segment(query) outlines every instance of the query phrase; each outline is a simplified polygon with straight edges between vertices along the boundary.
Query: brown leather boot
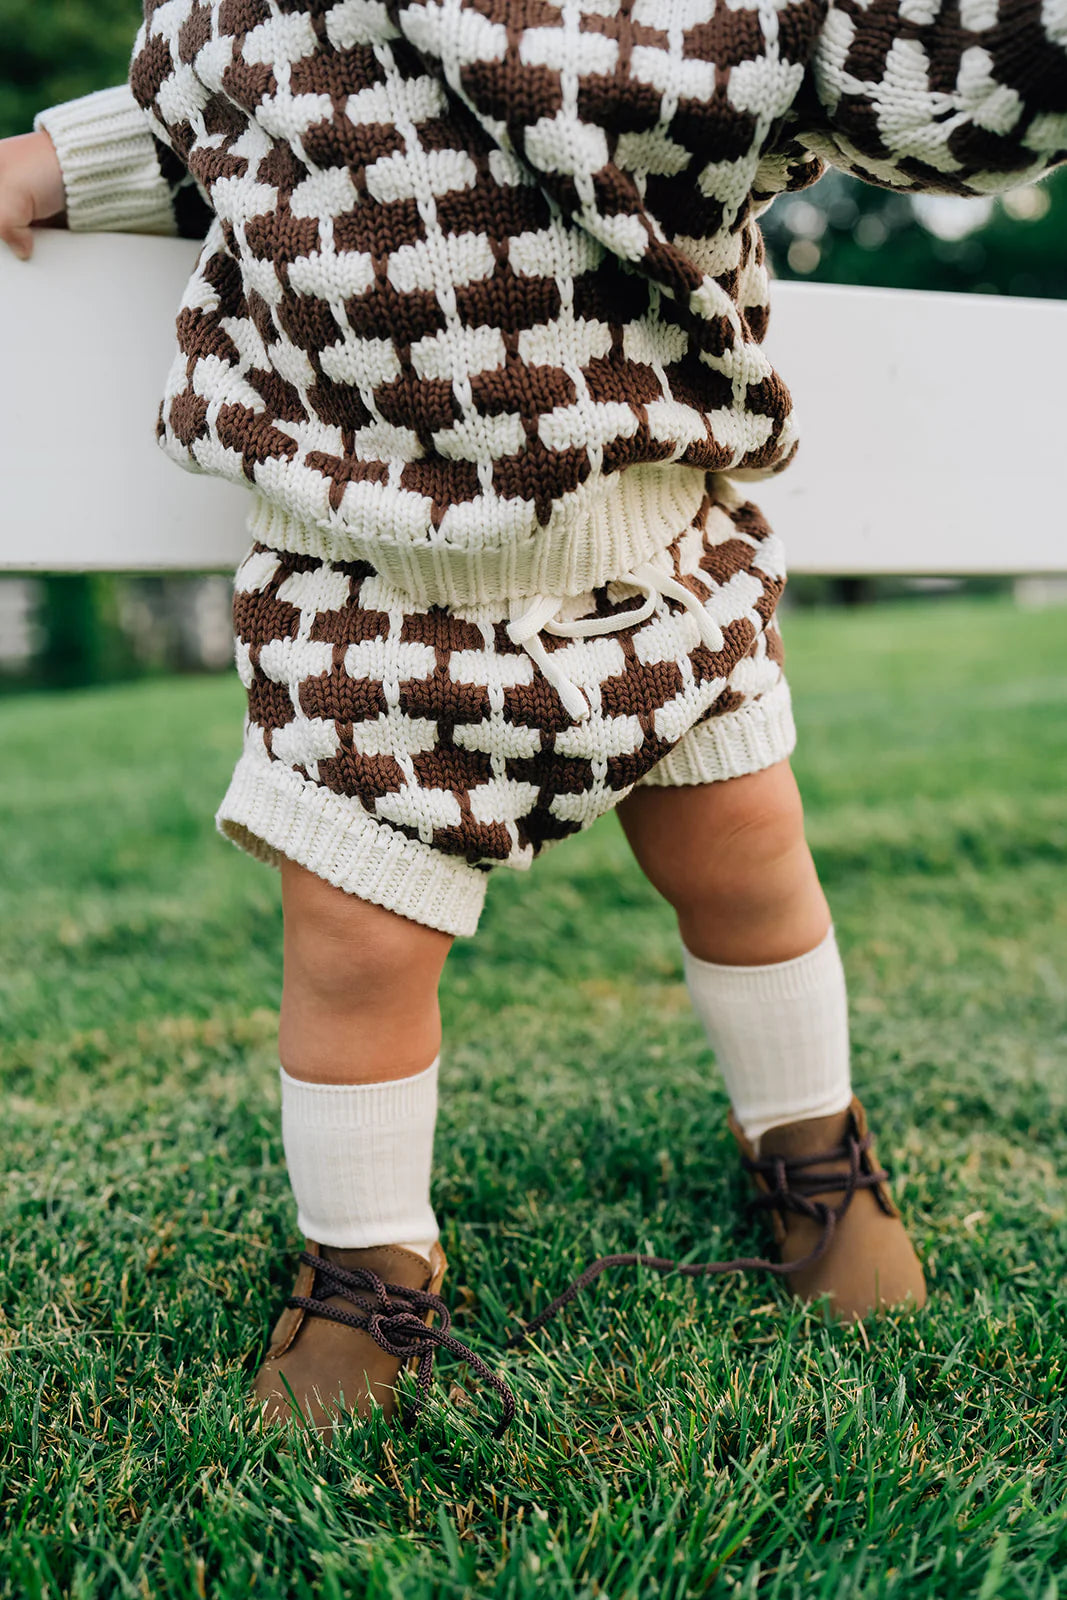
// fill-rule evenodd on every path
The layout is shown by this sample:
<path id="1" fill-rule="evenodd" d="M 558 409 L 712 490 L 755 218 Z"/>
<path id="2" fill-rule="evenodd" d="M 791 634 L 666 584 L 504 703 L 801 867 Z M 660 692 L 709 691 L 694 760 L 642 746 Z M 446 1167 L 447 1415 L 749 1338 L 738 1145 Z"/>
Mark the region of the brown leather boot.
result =
<path id="1" fill-rule="evenodd" d="M 922 1269 L 885 1183 L 889 1174 L 879 1169 L 862 1102 L 854 1096 L 848 1109 L 834 1115 L 780 1125 L 762 1134 L 758 1154 L 730 1112 L 728 1123 L 742 1151 L 742 1162 L 757 1187 L 756 1208 L 769 1210 L 781 1264 L 809 1259 L 794 1272 L 782 1274 L 798 1297 L 810 1301 L 829 1291 L 831 1315 L 846 1322 L 889 1308 L 918 1310 L 925 1304 L 926 1290 Z"/>
<path id="2" fill-rule="evenodd" d="M 418 1379 L 417 1415 L 430 1389 L 435 1349 L 443 1346 L 463 1359 L 501 1395 L 504 1416 L 496 1432 L 502 1433 L 514 1416 L 514 1400 L 507 1386 L 449 1332 L 450 1316 L 439 1291 L 447 1265 L 443 1250 L 435 1243 L 428 1260 L 398 1245 L 343 1250 L 306 1240 L 294 1289 L 273 1330 L 269 1352 L 255 1379 L 254 1392 L 265 1422 L 285 1422 L 293 1416 L 293 1395 L 302 1414 L 329 1442 L 339 1411 L 365 1417 L 378 1405 L 388 1420 L 395 1416 L 398 1405 L 395 1384 L 403 1366 L 413 1367 Z"/>

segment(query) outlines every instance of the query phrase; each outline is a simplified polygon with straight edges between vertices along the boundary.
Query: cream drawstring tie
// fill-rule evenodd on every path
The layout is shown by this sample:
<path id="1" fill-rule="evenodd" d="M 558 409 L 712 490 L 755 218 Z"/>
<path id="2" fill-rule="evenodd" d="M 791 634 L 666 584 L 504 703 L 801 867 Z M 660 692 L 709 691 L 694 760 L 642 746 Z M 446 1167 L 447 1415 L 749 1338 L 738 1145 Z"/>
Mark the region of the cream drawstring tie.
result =
<path id="1" fill-rule="evenodd" d="M 559 652 L 549 654 L 538 635 L 542 630 L 561 636 L 575 638 L 603 635 L 645 620 L 654 611 L 659 597 L 668 596 L 681 602 L 696 620 L 702 643 L 716 653 L 724 648 L 723 632 L 706 611 L 704 603 L 680 581 L 656 568 L 651 562 L 645 562 L 613 581 L 645 590 L 647 598 L 642 607 L 606 616 L 561 620 L 556 616 L 566 597 L 538 595 L 529 600 L 512 602 L 512 616 L 506 627 L 511 640 L 525 649 L 548 682 L 556 689 L 568 714 L 577 720 L 583 720 L 591 714 L 591 707 L 585 694 L 556 661 Z"/>

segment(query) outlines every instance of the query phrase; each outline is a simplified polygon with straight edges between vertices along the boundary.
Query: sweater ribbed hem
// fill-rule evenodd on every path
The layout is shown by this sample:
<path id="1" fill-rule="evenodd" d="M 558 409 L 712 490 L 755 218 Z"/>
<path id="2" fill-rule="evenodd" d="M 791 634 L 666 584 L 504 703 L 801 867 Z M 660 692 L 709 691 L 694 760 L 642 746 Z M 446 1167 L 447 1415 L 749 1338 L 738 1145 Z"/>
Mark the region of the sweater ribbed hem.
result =
<path id="1" fill-rule="evenodd" d="M 639 781 L 638 786 L 683 786 L 715 782 L 757 772 L 787 758 L 796 746 L 796 732 L 788 683 L 783 677 L 774 688 L 738 710 L 701 722 L 690 729 L 670 752 Z"/>
<path id="2" fill-rule="evenodd" d="M 215 820 L 220 832 L 256 859 L 277 867 L 282 856 L 299 864 L 335 886 L 420 923 L 458 936 L 475 934 L 488 883 L 487 873 L 405 835 L 361 809 L 358 801 L 333 794 L 263 754 L 247 752 L 240 758 Z"/>
<path id="3" fill-rule="evenodd" d="M 66 193 L 68 227 L 74 231 L 120 231 L 172 235 L 177 231 L 169 188 L 162 176 L 149 124 L 127 84 L 106 89 L 48 108 L 34 117 L 33 130 L 47 132 L 56 148 Z"/>
<path id="4" fill-rule="evenodd" d="M 544 595 L 578 596 L 613 580 L 668 547 L 695 520 L 706 493 L 711 492 L 721 504 L 737 505 L 741 498 L 723 475 L 673 463 L 639 464 L 617 473 L 594 478 L 563 500 L 546 526 L 513 542 L 467 549 L 448 542 L 406 542 L 391 536 L 384 516 L 377 524 L 352 527 L 340 520 L 327 524 L 303 518 L 255 490 L 248 522 L 249 535 L 264 545 L 333 562 L 367 560 L 386 581 L 421 605 L 470 605 Z"/>

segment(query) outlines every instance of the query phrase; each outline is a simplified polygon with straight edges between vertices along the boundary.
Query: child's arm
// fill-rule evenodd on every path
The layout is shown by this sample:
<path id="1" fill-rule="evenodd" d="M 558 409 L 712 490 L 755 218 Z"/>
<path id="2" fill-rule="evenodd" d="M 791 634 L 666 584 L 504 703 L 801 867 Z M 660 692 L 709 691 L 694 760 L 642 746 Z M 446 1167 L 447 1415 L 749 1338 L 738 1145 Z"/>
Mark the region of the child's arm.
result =
<path id="1" fill-rule="evenodd" d="M 203 238 L 214 214 L 182 161 L 157 135 L 128 84 L 96 92 L 38 113 L 33 126 L 48 132 L 57 150 L 66 189 L 68 227 L 81 230 L 156 233 Z"/>
<path id="2" fill-rule="evenodd" d="M 985 196 L 1031 181 L 1067 159 L 1067 12 L 1053 0 L 958 0 L 834 0 L 820 30 L 804 82 L 789 119 L 796 142 L 824 160 L 878 186 L 903 191 Z"/>
<path id="3" fill-rule="evenodd" d="M 65 214 L 66 226 L 77 231 L 126 231 L 203 238 L 214 213 L 178 156 L 157 137 L 127 84 L 121 85 L 54 106 L 36 115 L 33 133 L 0 142 L 0 237 L 25 259 L 32 253 L 32 224 Z"/>

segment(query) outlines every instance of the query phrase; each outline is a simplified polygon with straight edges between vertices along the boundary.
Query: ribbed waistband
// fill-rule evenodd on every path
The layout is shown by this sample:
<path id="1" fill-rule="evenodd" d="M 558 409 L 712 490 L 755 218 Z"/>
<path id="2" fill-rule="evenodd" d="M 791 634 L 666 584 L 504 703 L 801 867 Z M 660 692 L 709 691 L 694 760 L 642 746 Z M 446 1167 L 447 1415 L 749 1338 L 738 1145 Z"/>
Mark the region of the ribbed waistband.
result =
<path id="1" fill-rule="evenodd" d="M 385 528 L 310 521 L 255 490 L 248 522 L 250 536 L 267 546 L 334 562 L 361 560 L 370 563 L 384 579 L 422 605 L 468 605 L 542 595 L 577 596 L 619 578 L 666 549 L 695 519 L 707 494 L 722 505 L 737 506 L 743 497 L 727 476 L 676 463 L 641 464 L 597 479 L 567 498 L 547 524 L 509 541 L 466 548 L 432 538 L 398 539 Z"/>

